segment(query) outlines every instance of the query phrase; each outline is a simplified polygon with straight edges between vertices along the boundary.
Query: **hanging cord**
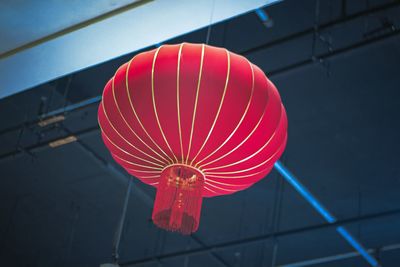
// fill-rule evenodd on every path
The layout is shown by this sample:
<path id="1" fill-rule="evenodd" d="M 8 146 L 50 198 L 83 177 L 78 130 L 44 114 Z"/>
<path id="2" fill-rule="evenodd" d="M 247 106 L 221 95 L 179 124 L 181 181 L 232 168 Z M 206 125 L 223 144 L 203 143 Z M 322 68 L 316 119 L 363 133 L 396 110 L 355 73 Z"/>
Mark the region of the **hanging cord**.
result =
<path id="1" fill-rule="evenodd" d="M 317 42 L 319 41 L 324 45 L 326 46 L 329 52 L 333 52 L 332 43 L 332 39 L 330 35 L 328 33 L 328 37 L 324 37 L 320 32 L 319 30 L 320 18 L 320 0 L 316 0 L 315 3 L 315 15 L 314 20 L 312 45 L 311 50 L 311 60 L 315 62 L 318 62 L 326 71 L 327 76 L 330 76 L 330 65 L 328 61 L 322 59 L 317 56 Z M 332 7 L 331 5 L 331 9 L 332 11 Z"/>
<path id="2" fill-rule="evenodd" d="M 284 190 L 284 186 L 283 179 L 279 179 L 277 182 L 278 184 L 275 207 L 274 208 L 274 212 L 272 220 L 272 234 L 273 248 L 271 261 L 271 265 L 272 267 L 276 266 L 277 257 L 278 251 L 278 240 L 274 233 L 278 232 L 279 228 L 282 210 L 282 205 Z"/>
<path id="3" fill-rule="evenodd" d="M 319 18 L 320 2 L 321 1 L 317 0 L 315 2 L 315 18 L 313 27 L 314 31 L 313 33 L 312 50 L 312 60 L 315 61 L 317 60 L 316 53 L 316 47 L 317 37 L 319 34 Z"/>
<path id="4" fill-rule="evenodd" d="M 67 80 L 67 82 L 64 90 L 63 99 L 63 103 L 62 108 L 65 110 L 66 105 L 67 107 L 69 94 L 70 87 L 72 80 L 72 75 L 70 75 Z"/>
<path id="5" fill-rule="evenodd" d="M 128 183 L 128 187 L 126 193 L 122 212 L 121 217 L 116 230 L 114 243 L 113 246 L 113 253 L 112 255 L 115 263 L 118 263 L 119 257 L 119 247 L 124 225 L 129 198 L 131 190 L 132 184 L 132 178 L 130 178 Z"/>
<path id="6" fill-rule="evenodd" d="M 205 43 L 208 44 L 209 44 L 210 37 L 211 33 L 213 17 L 215 8 L 215 0 L 213 0 L 212 5 L 212 9 L 211 9 L 209 25 L 207 31 L 206 39 Z"/>

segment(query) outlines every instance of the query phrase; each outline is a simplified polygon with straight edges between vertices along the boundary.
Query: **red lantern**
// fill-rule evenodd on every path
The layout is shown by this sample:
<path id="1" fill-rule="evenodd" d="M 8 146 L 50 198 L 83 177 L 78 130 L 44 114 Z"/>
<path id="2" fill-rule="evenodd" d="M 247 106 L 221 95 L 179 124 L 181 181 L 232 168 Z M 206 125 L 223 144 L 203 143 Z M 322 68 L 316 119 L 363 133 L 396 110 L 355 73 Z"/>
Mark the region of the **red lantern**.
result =
<path id="1" fill-rule="evenodd" d="M 284 150 L 287 137 L 287 118 L 277 90 L 260 69 L 245 58 L 223 49 L 206 45 L 185 43 L 178 45 L 164 45 L 155 50 L 139 54 L 118 69 L 115 75 L 105 86 L 98 116 L 104 142 L 115 160 L 131 174 L 145 183 L 158 188 L 152 217 L 155 224 L 164 229 L 189 234 L 198 230 L 202 198 L 234 193 L 249 187 L 267 175 Z"/>

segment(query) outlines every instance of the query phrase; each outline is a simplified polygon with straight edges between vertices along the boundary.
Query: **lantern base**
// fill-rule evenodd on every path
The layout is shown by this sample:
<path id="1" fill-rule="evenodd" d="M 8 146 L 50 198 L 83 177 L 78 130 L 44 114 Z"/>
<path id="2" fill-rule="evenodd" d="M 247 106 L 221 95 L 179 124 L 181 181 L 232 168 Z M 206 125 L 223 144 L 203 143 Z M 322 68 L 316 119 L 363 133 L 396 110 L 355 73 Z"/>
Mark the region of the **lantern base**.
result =
<path id="1" fill-rule="evenodd" d="M 204 175 L 197 169 L 187 165 L 179 164 L 175 164 L 166 167 L 162 172 L 160 178 L 157 188 L 157 192 L 152 216 L 153 222 L 159 227 L 171 231 L 176 231 L 186 235 L 190 234 L 198 229 L 202 202 L 202 198 L 204 183 Z"/>

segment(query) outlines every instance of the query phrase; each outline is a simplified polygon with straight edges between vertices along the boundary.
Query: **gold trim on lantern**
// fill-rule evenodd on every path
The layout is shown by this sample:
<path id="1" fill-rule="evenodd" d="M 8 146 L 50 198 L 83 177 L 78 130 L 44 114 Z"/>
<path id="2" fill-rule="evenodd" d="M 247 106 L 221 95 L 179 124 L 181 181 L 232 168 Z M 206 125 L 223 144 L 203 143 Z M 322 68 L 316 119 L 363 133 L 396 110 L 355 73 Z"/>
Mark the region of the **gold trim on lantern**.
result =
<path id="1" fill-rule="evenodd" d="M 245 186 L 250 185 L 253 183 L 245 184 L 239 184 L 241 185 L 236 184 L 224 183 L 214 180 L 216 179 L 212 179 L 209 177 L 213 177 L 211 176 L 208 177 L 210 178 L 206 180 L 208 181 L 206 182 L 212 183 L 216 183 L 216 184 L 229 186 L 236 187 L 241 187 Z"/>
<path id="2" fill-rule="evenodd" d="M 265 164 L 271 160 L 280 150 L 283 145 L 281 145 L 269 158 L 261 163 L 250 168 L 245 169 L 237 171 L 225 172 L 205 172 L 206 175 L 210 175 L 212 176 L 214 174 L 231 174 L 242 173 L 247 171 L 252 170 L 261 166 Z"/>
<path id="3" fill-rule="evenodd" d="M 127 93 L 129 102 L 132 110 L 136 118 L 142 129 L 153 143 L 171 162 L 173 162 L 172 158 L 170 158 L 168 154 L 157 144 L 145 128 L 136 112 L 136 111 L 132 102 L 129 86 L 128 81 L 128 75 L 131 63 L 135 57 L 129 61 L 127 68 L 125 80 Z"/>
<path id="4" fill-rule="evenodd" d="M 225 154 L 216 159 L 215 159 L 200 166 L 200 168 L 204 168 L 206 166 L 216 162 L 224 158 L 232 153 L 242 146 L 253 134 L 258 128 L 266 112 L 267 104 L 264 108 L 264 110 L 259 120 L 249 135 L 239 144 L 236 147 Z M 267 83 L 269 82 L 267 78 L 265 77 Z"/>
<path id="5" fill-rule="evenodd" d="M 246 178 L 257 175 L 263 172 L 269 168 L 265 168 L 264 170 L 260 171 L 259 171 L 255 173 L 244 175 L 235 176 L 229 175 L 230 176 L 213 175 L 208 175 L 209 179 L 215 181 L 214 177 L 215 178 L 220 179 L 218 178 L 229 179 L 239 179 Z"/>
<path id="6" fill-rule="evenodd" d="M 119 114 L 127 126 L 130 130 L 135 136 L 138 139 L 148 148 L 155 154 L 165 161 L 164 164 L 168 164 L 168 160 L 166 159 L 152 148 L 147 143 L 142 140 L 139 136 L 132 128 L 126 120 L 120 109 L 119 105 L 116 99 L 115 90 L 115 80 L 113 77 L 112 82 L 112 91 L 114 102 L 117 108 Z M 120 66 L 116 72 L 114 76 L 115 77 L 120 70 L 121 68 Z"/>
<path id="7" fill-rule="evenodd" d="M 111 121 L 108 116 L 104 102 L 103 100 L 101 103 L 101 104 L 103 108 L 104 114 L 106 119 L 114 131 L 127 143 L 132 147 L 143 154 L 161 163 L 165 163 L 163 161 L 152 156 L 146 153 L 135 146 L 124 137 L 122 135 L 115 127 Z M 114 81 L 114 77 L 113 76 L 112 81 L 113 81 Z M 113 86 L 113 82 L 112 82 L 112 86 Z M 104 100 L 104 95 L 103 97 Z M 104 90 L 103 93 L 104 94 Z"/>
<path id="8" fill-rule="evenodd" d="M 152 97 L 153 107 L 155 114 L 156 120 L 161 134 L 167 146 L 171 152 L 174 158 L 175 158 L 175 162 L 178 162 L 178 160 L 175 155 L 169 144 L 161 126 L 157 111 L 155 100 L 154 87 L 154 71 L 155 67 L 156 59 L 160 50 L 162 46 L 160 46 L 156 51 L 154 55 L 153 60 L 151 74 L 151 83 Z"/>
<path id="9" fill-rule="evenodd" d="M 247 135 L 245 139 L 243 139 L 241 143 L 240 143 L 234 148 L 228 152 L 215 159 L 200 166 L 200 168 L 204 168 L 204 167 L 220 160 L 224 158 L 232 153 L 241 147 L 253 134 L 258 128 L 265 114 L 266 107 L 265 106 L 264 111 L 259 120 L 249 135 Z"/>
<path id="10" fill-rule="evenodd" d="M 199 92 L 200 91 L 201 79 L 202 75 L 204 58 L 205 46 L 206 45 L 202 44 L 201 59 L 197 85 L 195 101 L 193 112 L 192 119 L 191 129 L 189 142 L 187 155 L 185 163 L 188 164 L 188 160 L 190 155 L 193 134 L 195 121 L 197 109 Z"/>
<path id="11" fill-rule="evenodd" d="M 128 152 L 121 148 L 112 141 L 102 129 L 101 125 L 99 123 L 101 131 L 104 136 L 109 142 L 122 152 L 139 160 L 150 163 L 151 164 L 158 166 L 163 166 L 158 164 L 147 160 L 134 155 Z"/>
<path id="12" fill-rule="evenodd" d="M 228 167 L 233 166 L 246 161 L 257 155 L 259 153 L 268 145 L 275 136 L 278 129 L 270 136 L 270 137 L 264 145 L 255 152 L 247 157 L 235 162 L 229 164 L 217 166 L 217 167 L 203 169 L 205 170 L 203 171 L 216 170 Z"/>
<path id="13" fill-rule="evenodd" d="M 134 163 L 124 159 L 117 155 L 113 153 L 113 156 L 117 158 L 122 161 L 132 165 L 134 165 L 138 167 L 141 167 L 149 169 L 157 170 L 161 170 L 163 166 L 159 165 L 161 166 L 158 168 L 145 165 Z"/>
<path id="14" fill-rule="evenodd" d="M 205 180 L 205 184 L 206 184 L 213 187 L 218 189 L 221 190 L 229 192 L 236 192 L 237 190 L 225 188 L 222 188 L 218 186 L 212 184 L 206 181 Z"/>
<path id="15" fill-rule="evenodd" d="M 163 167 L 161 171 L 162 172 L 168 168 L 172 167 L 173 166 L 182 166 L 190 168 L 195 170 L 199 172 L 204 178 L 204 180 L 206 180 L 206 176 L 202 170 L 191 165 L 186 164 L 182 163 L 174 163 Z"/>
<path id="16" fill-rule="evenodd" d="M 196 167 L 200 165 L 199 164 L 213 155 L 223 147 L 232 137 L 236 132 L 241 125 L 244 120 L 244 119 L 248 112 L 250 105 L 252 101 L 254 90 L 254 70 L 252 64 L 246 59 L 251 69 L 252 75 L 252 81 L 251 92 L 248 103 L 242 116 L 240 120 L 235 128 L 232 132 L 227 138 L 219 147 L 202 159 L 195 164 Z"/>
<path id="17" fill-rule="evenodd" d="M 212 190 L 205 185 L 204 188 L 205 189 L 215 194 L 219 194 L 218 195 L 220 194 Z"/>
<path id="18" fill-rule="evenodd" d="M 230 55 L 229 51 L 225 49 L 227 56 L 227 74 L 223 93 L 221 99 L 220 104 L 217 111 L 215 118 L 208 134 L 200 149 L 198 151 L 196 155 L 191 161 L 190 165 L 193 165 L 193 163 L 202 150 L 206 144 L 212 133 L 214 129 L 214 127 L 219 116 L 224 100 L 228 85 L 230 74 Z"/>
<path id="19" fill-rule="evenodd" d="M 180 143 L 181 155 L 181 160 L 183 164 L 184 158 L 183 148 L 182 137 L 181 123 L 180 110 L 180 91 L 179 93 L 180 87 L 179 85 L 180 81 L 180 64 L 182 51 L 184 43 L 182 43 L 179 48 L 178 56 L 177 69 L 177 82 L 176 80 L 177 86 L 177 111 L 178 127 Z"/>
<path id="20" fill-rule="evenodd" d="M 142 179 L 150 179 L 159 178 L 160 176 L 161 175 L 156 175 L 146 176 L 142 176 L 141 174 L 141 176 L 137 178 Z"/>

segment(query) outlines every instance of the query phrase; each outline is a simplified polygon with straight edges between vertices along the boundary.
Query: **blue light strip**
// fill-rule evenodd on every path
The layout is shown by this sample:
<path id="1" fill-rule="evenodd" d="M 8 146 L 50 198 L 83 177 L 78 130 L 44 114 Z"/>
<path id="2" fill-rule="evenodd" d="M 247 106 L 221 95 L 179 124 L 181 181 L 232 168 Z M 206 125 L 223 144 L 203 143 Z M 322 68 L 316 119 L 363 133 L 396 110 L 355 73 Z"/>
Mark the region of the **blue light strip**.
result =
<path id="1" fill-rule="evenodd" d="M 284 177 L 286 181 L 292 185 L 296 190 L 299 193 L 323 216 L 328 223 L 335 223 L 337 220 L 319 201 L 284 165 L 279 161 L 277 161 L 274 166 L 277 171 Z M 360 254 L 371 266 L 376 267 L 380 266 L 376 259 L 368 253 L 366 249 L 362 246 L 360 242 L 355 239 L 343 226 L 338 226 L 336 229 L 339 234 L 356 250 L 360 253 Z"/>
<path id="2" fill-rule="evenodd" d="M 371 266 L 379 266 L 379 265 L 376 259 L 368 253 L 367 249 L 356 239 L 351 235 L 349 231 L 342 226 L 338 226 L 336 229 L 347 242 L 351 244 L 351 246 L 358 251 Z"/>
<path id="3" fill-rule="evenodd" d="M 275 164 L 275 167 L 278 171 L 286 180 L 288 182 L 311 204 L 325 219 L 327 222 L 332 223 L 336 222 L 337 220 L 322 204 L 318 201 L 304 185 L 300 183 L 300 181 L 287 169 L 283 166 L 281 162 L 277 161 Z"/>
<path id="4" fill-rule="evenodd" d="M 262 8 L 259 8 L 255 10 L 255 12 L 259 18 L 262 22 L 266 22 L 269 18 L 267 14 Z"/>

